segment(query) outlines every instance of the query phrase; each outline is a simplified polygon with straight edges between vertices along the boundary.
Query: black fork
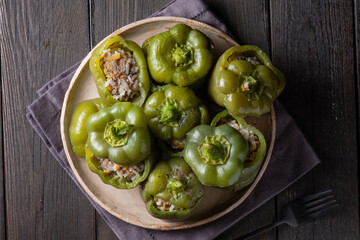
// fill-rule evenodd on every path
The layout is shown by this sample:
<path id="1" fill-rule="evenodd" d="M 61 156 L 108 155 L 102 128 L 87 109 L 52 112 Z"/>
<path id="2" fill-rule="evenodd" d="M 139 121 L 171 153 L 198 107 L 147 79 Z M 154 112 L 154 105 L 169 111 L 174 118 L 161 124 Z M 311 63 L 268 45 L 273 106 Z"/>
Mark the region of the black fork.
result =
<path id="1" fill-rule="evenodd" d="M 239 240 L 245 240 L 255 236 L 265 231 L 278 226 L 285 223 L 291 226 L 291 227 L 295 227 L 299 225 L 310 221 L 316 218 L 329 210 L 339 206 L 335 199 L 334 195 L 332 194 L 332 190 L 329 190 L 315 194 L 309 195 L 288 204 L 282 209 L 282 218 L 277 222 L 268 225 L 254 231 L 236 239 Z"/>

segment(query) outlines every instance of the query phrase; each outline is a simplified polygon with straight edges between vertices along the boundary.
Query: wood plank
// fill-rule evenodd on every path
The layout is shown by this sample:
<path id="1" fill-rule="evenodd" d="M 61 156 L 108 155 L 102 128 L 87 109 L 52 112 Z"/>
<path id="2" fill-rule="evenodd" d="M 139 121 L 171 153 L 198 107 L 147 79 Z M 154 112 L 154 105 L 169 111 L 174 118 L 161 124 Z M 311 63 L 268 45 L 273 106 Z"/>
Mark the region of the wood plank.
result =
<path id="1" fill-rule="evenodd" d="M 356 0 L 354 0 L 354 29 L 355 51 L 355 60 L 356 82 L 357 104 L 357 141 L 358 139 L 357 145 L 357 149 L 360 149 L 360 2 Z M 359 152 L 358 155 L 358 186 L 360 186 L 360 167 Z M 360 190 L 358 193 L 358 199 L 360 199 Z M 358 213 L 358 218 L 360 218 L 359 213 L 360 215 L 360 210 Z"/>
<path id="2" fill-rule="evenodd" d="M 99 240 L 115 240 L 119 239 L 117 237 L 109 226 L 103 219 L 99 214 L 96 214 L 96 239 Z"/>
<path id="3" fill-rule="evenodd" d="M 5 187 L 4 172 L 4 155 L 3 150 L 4 152 L 3 145 L 3 132 L 2 125 L 3 127 L 2 114 L 2 106 L 1 102 L 2 96 L 2 91 L 0 87 L 0 113 L 1 114 L 0 119 L 0 157 L 1 155 L 0 164 L 0 239 L 6 239 L 6 217 L 5 212 L 6 214 L 5 205 L 5 192 L 4 185 Z M 1 76 L 1 63 L 0 66 L 0 86 L 2 81 Z M 1 47 L 0 49 L 0 57 L 1 55 Z"/>
<path id="4" fill-rule="evenodd" d="M 86 239 L 95 239 L 94 220 L 94 212 L 89 203 L 47 150 L 45 146 L 32 129 L 24 116 L 27 107 L 37 96 L 34 92 L 52 78 L 81 59 L 89 50 L 88 25 L 88 6 L 86 0 L 70 0 L 62 1 L 34 0 L 24 1 L 18 0 L 8 1 L 0 0 L 1 46 L 1 75 L 3 92 L 7 93 L 2 96 L 3 115 L 4 159 L 7 236 L 10 239 L 73 239 L 81 236 Z"/>
<path id="5" fill-rule="evenodd" d="M 123 26 L 132 22 L 143 19 L 149 16 L 154 12 L 171 1 L 172 0 L 158 0 L 154 1 L 150 0 L 142 0 L 126 1 L 110 0 L 105 2 L 97 0 L 93 2 L 92 17 L 92 24 L 93 34 L 92 38 L 94 42 L 93 46 L 100 41 L 105 37 L 114 31 Z"/>
<path id="6" fill-rule="evenodd" d="M 92 35 L 91 37 L 93 46 L 109 34 L 121 27 L 132 22 L 143 19 L 149 16 L 154 12 L 172 0 L 158 0 L 154 1 L 150 0 L 123 1 L 113 0 L 108 1 L 93 1 L 91 11 Z M 97 239 L 117 239 L 115 235 L 109 227 L 97 213 L 96 221 L 97 231 Z"/>
<path id="7" fill-rule="evenodd" d="M 274 64 L 283 71 L 288 80 L 286 89 L 280 98 L 289 111 L 294 117 L 323 163 L 278 197 L 278 209 L 287 202 L 307 194 L 327 189 L 333 189 L 340 207 L 330 212 L 324 216 L 308 224 L 296 228 L 280 227 L 278 234 L 279 239 L 359 239 L 359 210 L 357 164 L 358 159 L 356 134 L 355 77 L 354 67 L 353 16 L 353 10 L 351 1 L 285 1 L 273 0 L 270 7 L 271 19 L 272 54 Z"/>
<path id="8" fill-rule="evenodd" d="M 248 44 L 255 45 L 261 48 L 268 54 L 270 49 L 269 20 L 269 5 L 268 1 L 261 0 L 249 1 L 239 1 L 233 0 L 229 1 L 213 0 L 206 0 L 205 2 L 209 4 L 210 9 L 223 21 L 239 43 L 243 45 Z"/>
<path id="9" fill-rule="evenodd" d="M 240 44 L 249 44 L 258 46 L 263 49 L 266 53 L 270 53 L 269 17 L 269 8 L 268 1 L 259 0 L 253 1 L 238 1 L 234 0 L 230 1 L 212 0 L 205 1 L 209 4 L 211 10 L 225 22 L 229 29 L 236 38 Z M 232 239 L 240 236 L 259 228 L 276 220 L 275 198 L 274 198 L 250 214 L 218 237 L 218 239 Z M 256 237 L 253 239 L 276 239 L 276 230 L 271 230 Z"/>

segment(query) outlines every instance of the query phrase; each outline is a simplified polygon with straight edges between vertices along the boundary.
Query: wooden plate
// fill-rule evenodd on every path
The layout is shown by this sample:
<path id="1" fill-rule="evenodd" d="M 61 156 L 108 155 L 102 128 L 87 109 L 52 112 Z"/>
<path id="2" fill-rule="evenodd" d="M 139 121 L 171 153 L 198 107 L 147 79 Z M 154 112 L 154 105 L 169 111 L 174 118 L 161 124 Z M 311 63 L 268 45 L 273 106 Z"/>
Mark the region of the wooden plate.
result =
<path id="1" fill-rule="evenodd" d="M 256 126 L 264 135 L 266 139 L 268 148 L 266 157 L 259 173 L 255 180 L 250 186 L 243 190 L 235 193 L 215 188 L 206 187 L 204 199 L 201 205 L 189 219 L 182 221 L 174 222 L 161 220 L 153 217 L 146 210 L 145 205 L 140 196 L 138 187 L 131 190 L 120 190 L 108 185 L 104 184 L 98 176 L 89 170 L 85 159 L 78 157 L 72 150 L 68 133 L 69 126 L 72 114 L 76 106 L 82 101 L 89 99 L 95 98 L 99 96 L 88 65 L 92 50 L 83 60 L 72 79 L 64 100 L 61 116 L 61 134 L 65 152 L 71 167 L 77 179 L 85 190 L 91 197 L 95 201 L 110 213 L 120 219 L 132 224 L 147 228 L 165 230 L 183 229 L 198 226 L 214 220 L 224 215 L 239 205 L 244 201 L 254 188 L 263 174 L 268 164 L 273 147 L 275 135 L 275 116 L 274 111 L 259 118 L 252 118 L 246 119 L 252 124 Z M 107 39 L 115 35 L 119 34 L 124 38 L 128 40 L 133 40 L 141 46 L 144 40 L 151 36 L 167 30 L 173 26 L 180 23 L 184 23 L 195 29 L 198 29 L 211 38 L 215 46 L 215 54 L 217 59 L 226 49 L 238 44 L 232 39 L 218 30 L 206 24 L 184 18 L 172 17 L 158 17 L 143 20 L 132 23 L 121 28 L 112 33 L 97 45 L 98 46 Z M 199 91 L 206 91 L 205 88 Z"/>

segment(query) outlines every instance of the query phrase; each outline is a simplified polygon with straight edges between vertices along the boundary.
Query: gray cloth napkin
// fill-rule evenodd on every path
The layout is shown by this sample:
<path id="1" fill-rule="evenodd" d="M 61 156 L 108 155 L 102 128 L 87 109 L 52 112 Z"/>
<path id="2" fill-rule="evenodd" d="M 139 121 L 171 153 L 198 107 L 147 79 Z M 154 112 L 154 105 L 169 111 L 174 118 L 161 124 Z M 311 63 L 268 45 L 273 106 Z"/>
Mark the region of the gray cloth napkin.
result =
<path id="1" fill-rule="evenodd" d="M 197 227 L 183 230 L 163 231 L 145 229 L 127 223 L 113 216 L 98 205 L 86 194 L 76 179 L 69 165 L 63 149 L 60 133 L 60 115 L 64 96 L 73 75 L 79 65 L 79 62 L 49 82 L 38 91 L 38 97 L 28 108 L 27 118 L 32 126 L 47 146 L 52 154 L 73 180 L 112 229 L 119 239 L 210 239 L 217 236 L 293 183 L 320 162 L 316 155 L 293 120 L 279 102 L 274 103 L 276 115 L 276 140 L 271 159 L 266 171 L 254 190 L 242 204 L 226 215 L 210 223 Z M 189 1 L 185 0 L 175 0 L 151 16 L 179 16 L 201 21 L 213 26 L 230 35 L 224 23 L 220 20 L 210 11 L 208 6 L 200 0 Z"/>

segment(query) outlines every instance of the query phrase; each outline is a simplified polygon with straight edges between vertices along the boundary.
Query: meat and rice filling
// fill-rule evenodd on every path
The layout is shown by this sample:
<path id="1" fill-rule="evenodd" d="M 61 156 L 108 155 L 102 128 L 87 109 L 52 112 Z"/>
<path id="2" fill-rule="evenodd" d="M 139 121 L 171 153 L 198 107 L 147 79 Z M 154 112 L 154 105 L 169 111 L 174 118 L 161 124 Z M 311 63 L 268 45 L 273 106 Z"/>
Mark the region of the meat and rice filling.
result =
<path id="1" fill-rule="evenodd" d="M 137 177 L 141 176 L 144 171 L 145 167 L 144 161 L 131 166 L 123 166 L 115 163 L 108 159 L 100 158 L 98 158 L 99 164 L 100 162 L 100 167 L 103 171 L 105 174 L 109 174 L 113 173 L 117 174 L 120 178 L 124 178 L 129 182 L 133 182 Z"/>
<path id="2" fill-rule="evenodd" d="M 102 57 L 100 63 L 100 65 L 106 77 L 106 81 L 104 85 L 106 87 L 116 100 L 123 101 L 128 101 L 138 94 L 141 83 L 137 80 L 139 70 L 133 57 L 131 52 L 125 50 L 121 48 L 114 50 L 106 49 L 108 50 L 103 51 Z"/>
<path id="3" fill-rule="evenodd" d="M 168 201 L 158 198 L 154 198 L 154 203 L 156 208 L 161 211 L 170 211 L 177 210 L 175 206 Z"/>
<path id="4" fill-rule="evenodd" d="M 226 124 L 234 128 L 241 133 L 241 134 L 249 144 L 249 152 L 248 157 L 246 161 L 248 161 L 250 162 L 255 160 L 257 152 L 260 146 L 260 143 L 258 137 L 250 130 L 246 129 L 235 120 L 233 119 L 221 119 L 221 124 Z"/>
<path id="5" fill-rule="evenodd" d="M 186 139 L 176 140 L 178 139 L 171 139 L 173 140 L 169 140 L 168 142 L 172 148 L 172 149 L 181 151 L 182 150 L 184 149 L 186 141 Z"/>
<path id="6" fill-rule="evenodd" d="M 229 61 L 230 59 L 230 63 L 231 61 L 240 60 L 244 60 L 248 62 L 249 62 L 255 66 L 263 64 L 258 60 L 259 59 L 255 56 L 251 57 L 248 57 L 242 54 L 238 54 L 235 56 L 230 56 Z"/>

